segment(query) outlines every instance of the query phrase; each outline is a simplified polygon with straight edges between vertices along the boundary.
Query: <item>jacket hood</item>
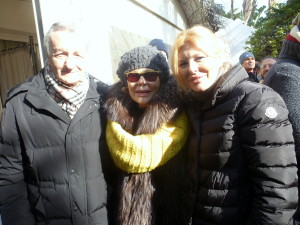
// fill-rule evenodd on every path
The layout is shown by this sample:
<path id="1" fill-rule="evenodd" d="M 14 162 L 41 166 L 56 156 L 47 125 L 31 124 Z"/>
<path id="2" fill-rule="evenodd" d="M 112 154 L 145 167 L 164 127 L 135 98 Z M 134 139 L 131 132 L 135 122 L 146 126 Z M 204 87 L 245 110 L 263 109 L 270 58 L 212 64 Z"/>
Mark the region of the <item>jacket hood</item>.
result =
<path id="1" fill-rule="evenodd" d="M 293 42 L 288 40 L 284 40 L 282 46 L 281 51 L 279 57 L 279 59 L 293 59 L 297 61 L 300 61 L 300 44 L 298 43 Z"/>

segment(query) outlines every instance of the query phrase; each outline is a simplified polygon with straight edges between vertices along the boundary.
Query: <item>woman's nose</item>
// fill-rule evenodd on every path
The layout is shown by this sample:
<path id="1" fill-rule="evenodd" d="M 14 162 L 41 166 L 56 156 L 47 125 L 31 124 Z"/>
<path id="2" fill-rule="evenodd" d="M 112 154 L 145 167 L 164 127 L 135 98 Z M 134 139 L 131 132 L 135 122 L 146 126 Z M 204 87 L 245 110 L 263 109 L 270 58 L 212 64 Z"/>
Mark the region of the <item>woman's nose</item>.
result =
<path id="1" fill-rule="evenodd" d="M 196 62 L 192 61 L 190 61 L 188 65 L 188 68 L 190 73 L 194 73 L 198 71 L 198 64 Z"/>
<path id="2" fill-rule="evenodd" d="M 144 85 L 146 82 L 145 78 L 142 76 L 141 75 L 138 81 L 139 86 L 140 85 Z"/>

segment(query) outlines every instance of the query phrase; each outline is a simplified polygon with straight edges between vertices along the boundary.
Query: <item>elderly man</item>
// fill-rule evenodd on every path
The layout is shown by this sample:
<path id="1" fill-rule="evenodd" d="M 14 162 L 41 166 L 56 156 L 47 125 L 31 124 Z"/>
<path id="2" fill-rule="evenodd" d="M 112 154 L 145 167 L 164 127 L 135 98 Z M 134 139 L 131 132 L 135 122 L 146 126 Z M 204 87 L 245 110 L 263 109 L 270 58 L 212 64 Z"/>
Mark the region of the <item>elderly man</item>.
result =
<path id="1" fill-rule="evenodd" d="M 35 76 L 10 90 L 4 107 L 0 133 L 0 206 L 3 225 L 32 225 L 37 224 L 60 225 L 93 225 L 97 224 L 106 225 L 107 220 L 106 198 L 107 200 L 106 183 L 103 177 L 101 158 L 102 152 L 101 137 L 103 123 L 101 119 L 102 97 L 106 89 L 106 85 L 97 81 L 85 71 L 86 39 L 75 25 L 70 24 L 54 23 L 45 36 L 44 44 L 47 52 L 47 65 Z"/>
<path id="2" fill-rule="evenodd" d="M 244 52 L 244 53 L 240 55 L 239 60 L 240 64 L 244 67 L 248 74 L 249 78 L 249 80 L 253 82 L 257 82 L 258 83 L 259 81 L 257 77 L 257 75 L 255 71 L 254 72 L 255 64 L 255 58 L 253 54 L 254 53 L 248 52 Z"/>
<path id="3" fill-rule="evenodd" d="M 260 70 L 260 74 L 262 78 L 262 81 L 261 79 L 260 83 L 264 83 L 264 79 L 266 79 L 266 76 L 268 72 L 275 63 L 276 63 L 277 59 L 272 57 L 265 57 L 262 61 Z"/>

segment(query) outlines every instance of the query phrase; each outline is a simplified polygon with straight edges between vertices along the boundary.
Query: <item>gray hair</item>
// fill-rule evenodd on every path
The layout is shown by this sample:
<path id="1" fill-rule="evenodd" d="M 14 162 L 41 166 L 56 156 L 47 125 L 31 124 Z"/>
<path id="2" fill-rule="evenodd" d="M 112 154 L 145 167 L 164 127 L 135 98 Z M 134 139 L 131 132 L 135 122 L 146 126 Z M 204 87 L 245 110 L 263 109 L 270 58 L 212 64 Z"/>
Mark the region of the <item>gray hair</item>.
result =
<path id="1" fill-rule="evenodd" d="M 77 34 L 82 36 L 83 41 L 85 41 L 87 48 L 88 46 L 88 40 L 86 36 L 82 26 L 77 23 L 73 22 L 57 22 L 53 24 L 52 25 L 46 34 L 44 38 L 44 46 L 48 55 L 50 54 L 50 44 L 53 33 L 60 31 L 63 31 L 72 33 Z"/>

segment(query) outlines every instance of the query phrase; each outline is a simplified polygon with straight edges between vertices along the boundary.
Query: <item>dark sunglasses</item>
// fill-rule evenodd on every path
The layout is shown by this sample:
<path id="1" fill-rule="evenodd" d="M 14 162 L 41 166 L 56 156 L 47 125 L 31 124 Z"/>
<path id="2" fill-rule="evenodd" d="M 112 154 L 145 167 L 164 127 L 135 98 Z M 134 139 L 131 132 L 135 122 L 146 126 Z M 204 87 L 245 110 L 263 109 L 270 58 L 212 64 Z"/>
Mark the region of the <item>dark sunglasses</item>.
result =
<path id="1" fill-rule="evenodd" d="M 131 72 L 127 73 L 127 80 L 130 82 L 138 82 L 141 76 L 143 76 L 146 81 L 151 82 L 156 81 L 158 76 L 160 72 L 161 71 L 147 71 L 143 73 L 141 73 Z"/>

